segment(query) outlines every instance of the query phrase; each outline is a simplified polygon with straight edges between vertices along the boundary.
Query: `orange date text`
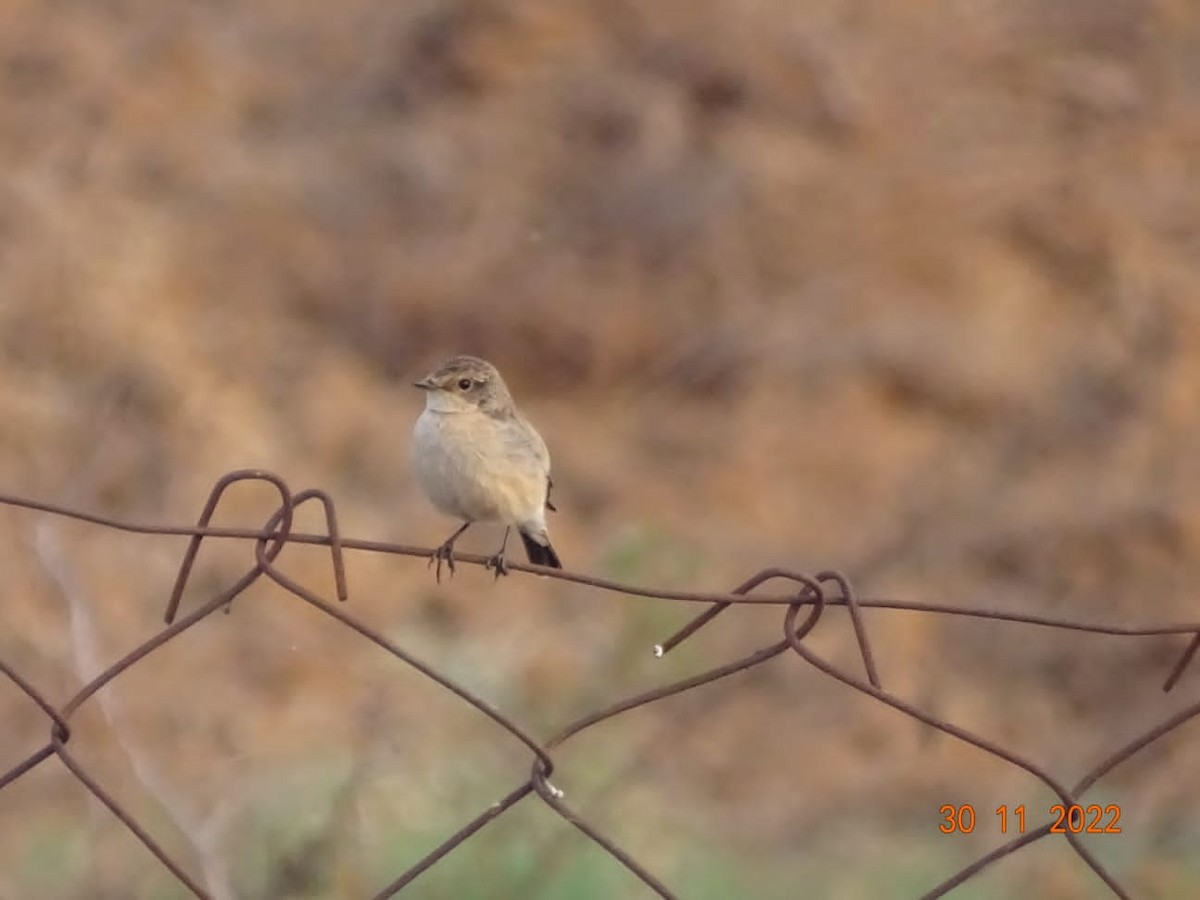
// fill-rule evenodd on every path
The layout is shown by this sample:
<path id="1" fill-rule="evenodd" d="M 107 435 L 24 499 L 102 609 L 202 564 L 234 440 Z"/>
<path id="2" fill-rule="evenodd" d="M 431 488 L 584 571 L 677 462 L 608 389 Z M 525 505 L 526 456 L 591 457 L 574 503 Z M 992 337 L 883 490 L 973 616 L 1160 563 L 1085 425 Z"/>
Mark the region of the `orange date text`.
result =
<path id="1" fill-rule="evenodd" d="M 1053 820 L 1049 826 L 1049 832 L 1053 834 L 1120 834 L 1122 830 L 1119 824 L 1121 812 L 1117 804 L 1100 805 L 1054 804 L 1049 809 L 1049 815 Z M 943 804 L 939 809 L 939 831 L 944 834 L 970 834 L 975 830 L 977 822 L 975 810 L 971 804 Z M 994 810 L 1000 834 L 1007 834 L 1011 831 L 1023 835 L 1026 831 L 1026 808 L 1024 804 L 1013 807 L 1003 804 Z"/>

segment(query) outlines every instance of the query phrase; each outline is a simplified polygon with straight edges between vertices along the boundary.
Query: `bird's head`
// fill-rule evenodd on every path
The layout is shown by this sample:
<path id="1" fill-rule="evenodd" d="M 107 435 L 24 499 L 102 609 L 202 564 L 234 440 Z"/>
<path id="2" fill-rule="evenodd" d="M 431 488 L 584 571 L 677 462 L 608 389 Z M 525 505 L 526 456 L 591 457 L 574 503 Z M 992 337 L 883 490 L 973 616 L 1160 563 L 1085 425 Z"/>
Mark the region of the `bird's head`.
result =
<path id="1" fill-rule="evenodd" d="M 485 360 L 470 356 L 457 356 L 447 360 L 423 378 L 414 382 L 414 386 L 426 392 L 426 409 L 439 412 L 466 412 L 480 410 L 494 415 L 511 409 L 513 404 L 507 388 L 497 369 Z"/>

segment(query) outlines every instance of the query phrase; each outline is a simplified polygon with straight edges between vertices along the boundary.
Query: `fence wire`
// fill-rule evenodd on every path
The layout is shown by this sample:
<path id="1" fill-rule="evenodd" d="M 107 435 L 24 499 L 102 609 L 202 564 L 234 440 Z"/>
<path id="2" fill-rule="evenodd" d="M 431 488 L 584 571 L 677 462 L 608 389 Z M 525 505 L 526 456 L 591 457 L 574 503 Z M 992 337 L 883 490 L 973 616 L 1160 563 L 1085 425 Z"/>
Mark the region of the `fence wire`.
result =
<path id="1" fill-rule="evenodd" d="M 166 606 L 163 630 L 112 663 L 59 707 L 2 657 L 0 672 L 41 708 L 50 725 L 47 743 L 0 776 L 1 791 L 54 756 L 195 896 L 207 900 L 214 895 L 162 847 L 126 806 L 116 800 L 69 751 L 72 718 L 106 684 L 232 601 L 264 576 L 446 689 L 502 727 L 529 749 L 530 775 L 372 896 L 377 900 L 393 896 L 531 794 L 611 855 L 661 898 L 678 896 L 642 863 L 567 804 L 549 780 L 555 769 L 553 752 L 579 734 L 610 718 L 790 654 L 852 689 L 1032 775 L 1055 793 L 1067 809 L 1114 769 L 1200 713 L 1200 701 L 1174 713 L 1098 761 L 1071 785 L 1063 784 L 1029 758 L 920 709 L 884 687 L 876 668 L 862 609 L 873 608 L 980 619 L 1117 636 L 1190 635 L 1190 640 L 1161 687 L 1170 692 L 1200 647 L 1200 623 L 1129 626 L 949 605 L 858 598 L 848 578 L 835 570 L 807 574 L 780 568 L 764 568 L 727 593 L 701 593 L 648 589 L 572 572 L 509 561 L 509 570 L 565 580 L 609 592 L 704 605 L 708 608 L 653 648 L 656 656 L 667 654 L 734 604 L 765 604 L 783 608 L 781 635 L 770 644 L 693 676 L 621 700 L 570 722 L 548 740 L 540 740 L 510 717 L 346 612 L 340 603 L 350 599 L 342 556 L 345 549 L 431 558 L 432 549 L 342 537 L 338 527 L 335 504 L 329 495 L 315 488 L 293 493 L 281 477 L 261 470 L 235 470 L 216 481 L 195 527 L 136 523 L 3 493 L 0 504 L 42 512 L 125 532 L 191 537 Z M 236 581 L 181 618 L 179 606 L 204 538 L 230 539 L 253 543 L 253 562 Z M 260 530 L 210 527 L 209 522 L 230 485 L 248 481 L 268 482 L 279 494 L 279 505 Z M 847 607 L 861 658 L 862 675 L 834 665 L 813 652 L 803 640 L 831 606 Z M 338 605 L 296 582 L 275 565 L 288 543 L 328 546 Z M 927 891 L 922 899 L 942 897 L 999 860 L 1052 834 L 1051 821 L 989 851 Z M 1068 828 L 1062 834 L 1069 848 L 1120 899 L 1132 896 Z M 296 508 L 312 500 L 322 504 L 326 529 L 324 534 L 297 533 L 292 529 Z M 488 556 L 455 553 L 456 561 L 487 566 Z M 783 594 L 755 593 L 767 584 L 784 586 Z"/>

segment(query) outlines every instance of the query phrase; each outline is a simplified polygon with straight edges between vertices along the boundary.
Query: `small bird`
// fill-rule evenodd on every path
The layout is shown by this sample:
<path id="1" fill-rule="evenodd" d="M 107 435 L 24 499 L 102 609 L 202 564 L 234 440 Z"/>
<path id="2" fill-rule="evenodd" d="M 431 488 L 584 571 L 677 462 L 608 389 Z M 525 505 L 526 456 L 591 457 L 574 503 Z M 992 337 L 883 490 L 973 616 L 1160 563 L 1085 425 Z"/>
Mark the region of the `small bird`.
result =
<path id="1" fill-rule="evenodd" d="M 443 559 L 454 574 L 453 545 L 473 522 L 503 522 L 506 526 L 502 547 L 487 563 L 499 575 L 508 573 L 504 552 L 511 527 L 516 526 L 531 564 L 563 568 L 549 540 L 545 519 L 546 508 L 552 509 L 549 453 L 541 436 L 519 412 L 498 370 L 486 361 L 472 356 L 455 356 L 413 384 L 425 392 L 425 406 L 414 427 L 409 456 L 419 484 L 437 509 L 464 522 L 431 556 L 430 565 L 436 560 L 439 583 Z"/>

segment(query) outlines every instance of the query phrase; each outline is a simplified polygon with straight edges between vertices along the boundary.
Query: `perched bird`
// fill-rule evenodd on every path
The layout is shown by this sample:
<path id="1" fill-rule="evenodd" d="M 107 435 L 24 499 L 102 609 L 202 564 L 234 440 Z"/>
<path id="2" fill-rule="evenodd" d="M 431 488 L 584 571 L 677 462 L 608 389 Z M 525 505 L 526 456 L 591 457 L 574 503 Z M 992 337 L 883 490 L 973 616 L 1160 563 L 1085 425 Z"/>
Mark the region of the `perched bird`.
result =
<path id="1" fill-rule="evenodd" d="M 544 511 L 554 508 L 550 501 L 550 457 L 542 437 L 519 412 L 498 370 L 486 361 L 469 356 L 455 356 L 414 384 L 425 393 L 425 407 L 415 424 L 409 456 L 419 484 L 437 509 L 464 522 L 431 556 L 431 565 L 436 559 L 439 582 L 443 559 L 454 574 L 453 544 L 473 522 L 501 522 L 507 526 L 500 550 L 488 562 L 497 575 L 508 573 L 504 555 L 510 528 L 516 526 L 532 564 L 562 568 L 548 537 Z"/>

